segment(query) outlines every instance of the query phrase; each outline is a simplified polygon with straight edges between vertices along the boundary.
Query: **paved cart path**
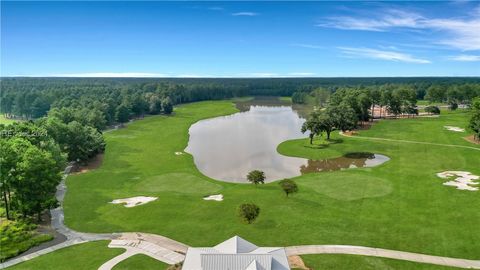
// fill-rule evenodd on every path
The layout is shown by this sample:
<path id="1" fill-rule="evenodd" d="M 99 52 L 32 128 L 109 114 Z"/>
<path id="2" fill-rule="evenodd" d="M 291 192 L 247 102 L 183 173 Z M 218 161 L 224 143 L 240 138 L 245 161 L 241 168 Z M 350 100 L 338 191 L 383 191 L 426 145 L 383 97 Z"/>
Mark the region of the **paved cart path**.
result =
<path id="1" fill-rule="evenodd" d="M 109 270 L 120 262 L 136 254 L 144 254 L 168 264 L 173 264 L 178 263 L 184 260 L 188 246 L 174 240 L 158 235 L 142 233 L 122 233 L 102 234 L 84 233 L 75 231 L 68 228 L 64 223 L 63 201 L 66 191 L 65 180 L 73 166 L 68 166 L 65 170 L 64 176 L 57 188 L 56 196 L 61 205 L 58 208 L 51 210 L 52 221 L 52 225 L 56 231 L 62 234 L 66 237 L 66 241 L 59 244 L 42 249 L 32 253 L 17 257 L 0 264 L 0 270 L 5 268 L 66 247 L 91 241 L 104 240 L 111 240 L 109 248 L 125 248 L 125 252 L 104 263 L 98 270 Z M 349 254 L 380 257 L 423 263 L 427 263 L 446 266 L 474 269 L 480 269 L 480 260 L 471 260 L 436 256 L 377 248 L 357 246 L 339 245 L 309 245 L 305 246 L 294 246 L 286 247 L 287 255 L 324 254 Z M 450 146 L 468 148 L 480 150 L 480 148 L 454 145 L 432 144 L 435 145 Z M 411 142 L 411 141 L 392 140 L 392 141 Z M 367 137 L 353 137 L 358 138 L 372 139 Z M 375 139 L 390 140 L 392 139 L 372 138 Z"/>
<path id="2" fill-rule="evenodd" d="M 470 269 L 480 269 L 480 260 L 471 260 L 455 258 L 435 256 L 423 254 L 376 248 L 359 246 L 339 245 L 305 245 L 303 246 L 294 246 L 286 247 L 286 252 L 288 256 L 295 255 L 320 254 L 344 254 L 357 255 L 370 256 L 403 260 L 414 262 L 432 264 L 452 267 L 456 267 Z"/>
<path id="3" fill-rule="evenodd" d="M 339 132 L 340 135 L 343 136 L 356 139 L 375 140 L 384 141 L 397 142 L 404 143 L 419 144 L 428 145 L 439 146 L 448 147 L 461 148 L 475 150 L 480 151 L 480 147 L 466 146 L 462 145 L 448 144 L 434 143 L 428 142 L 414 141 L 408 140 L 392 139 L 376 137 L 360 136 L 356 136 L 348 135 L 342 132 Z"/>
<path id="4" fill-rule="evenodd" d="M 60 183 L 57 187 L 56 197 L 60 205 L 58 208 L 53 209 L 50 211 L 51 217 L 51 226 L 59 233 L 65 236 L 66 240 L 63 242 L 37 251 L 23 256 L 19 256 L 0 264 L 0 269 L 2 269 L 34 258 L 57 250 L 63 248 L 74 245 L 91 241 L 104 240 L 109 240 L 117 238 L 119 234 L 101 234 L 83 233 L 72 230 L 65 226 L 64 222 L 63 201 L 66 191 L 66 186 L 65 181 L 73 166 L 69 165 L 65 169 L 62 181 Z"/>

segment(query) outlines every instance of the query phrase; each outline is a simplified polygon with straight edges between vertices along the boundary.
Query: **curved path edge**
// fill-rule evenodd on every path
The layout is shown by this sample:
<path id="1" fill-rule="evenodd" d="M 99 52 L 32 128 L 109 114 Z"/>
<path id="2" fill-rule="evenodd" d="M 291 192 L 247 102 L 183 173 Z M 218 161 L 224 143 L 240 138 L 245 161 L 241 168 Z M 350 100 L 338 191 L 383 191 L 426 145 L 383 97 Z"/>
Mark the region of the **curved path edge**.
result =
<path id="1" fill-rule="evenodd" d="M 0 269 L 3 269 L 37 257 L 60 249 L 82 243 L 100 240 L 111 240 L 117 238 L 120 234 L 113 233 L 111 234 L 104 234 L 82 233 L 69 229 L 64 223 L 63 201 L 66 191 L 66 186 L 65 181 L 74 164 L 70 164 L 65 168 L 62 180 L 57 187 L 57 190 L 55 195 L 60 205 L 59 207 L 50 210 L 51 218 L 51 226 L 59 233 L 65 236 L 66 240 L 63 242 L 37 251 L 26 255 L 21 255 L 0 264 Z"/>
<path id="2" fill-rule="evenodd" d="M 480 147 L 466 146 L 462 145 L 448 144 L 435 143 L 429 142 L 414 141 L 408 140 L 393 139 L 376 137 L 360 136 L 356 136 L 348 135 L 341 131 L 338 133 L 342 136 L 356 139 L 373 140 L 385 141 L 394 142 L 406 143 L 415 144 L 431 145 L 436 146 L 450 147 L 468 149 L 480 151 Z"/>
<path id="3" fill-rule="evenodd" d="M 104 270 L 110 269 L 115 265 L 129 257 L 141 253 L 161 261 L 168 263 L 174 263 L 182 261 L 187 250 L 188 246 L 174 240 L 158 235 L 142 233 L 118 233 L 104 234 L 82 233 L 69 229 L 64 223 L 63 201 L 66 191 L 66 186 L 65 181 L 73 165 L 69 165 L 65 170 L 63 178 L 57 188 L 56 197 L 60 204 L 58 208 L 51 210 L 52 224 L 56 231 L 66 236 L 67 240 L 59 244 L 32 253 L 17 257 L 0 264 L 0 270 L 17 264 L 60 249 L 78 244 L 100 240 L 111 240 L 109 248 L 125 248 L 125 252 L 104 263 L 99 269 Z M 359 246 L 337 245 L 305 245 L 303 246 L 291 246 L 285 248 L 288 255 L 325 254 L 347 254 L 379 257 L 410 261 L 414 262 L 473 269 L 480 269 L 480 260 L 471 260 L 436 256 L 407 252 Z M 476 150 L 480 150 L 480 148 L 472 148 Z"/>
<path id="4" fill-rule="evenodd" d="M 285 248 L 288 256 L 297 255 L 320 254 L 339 254 L 358 255 L 378 257 L 394 259 L 415 262 L 462 268 L 471 269 L 480 269 L 480 260 L 473 260 L 444 257 L 400 251 L 368 247 L 344 245 L 305 245 L 301 246 L 291 246 Z"/>

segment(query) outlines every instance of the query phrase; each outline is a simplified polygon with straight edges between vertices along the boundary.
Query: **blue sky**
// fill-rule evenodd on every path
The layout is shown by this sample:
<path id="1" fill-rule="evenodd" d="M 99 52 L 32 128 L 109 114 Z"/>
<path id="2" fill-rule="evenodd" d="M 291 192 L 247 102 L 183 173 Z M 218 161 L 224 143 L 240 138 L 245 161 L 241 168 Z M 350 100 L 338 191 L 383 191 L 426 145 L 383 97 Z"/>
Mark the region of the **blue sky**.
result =
<path id="1" fill-rule="evenodd" d="M 471 1 L 426 2 L 255 2 L 9 2 L 1 1 L 1 76 L 98 76 L 115 77 L 119 76 L 148 77 L 293 77 L 404 76 L 480 76 L 480 3 Z"/>

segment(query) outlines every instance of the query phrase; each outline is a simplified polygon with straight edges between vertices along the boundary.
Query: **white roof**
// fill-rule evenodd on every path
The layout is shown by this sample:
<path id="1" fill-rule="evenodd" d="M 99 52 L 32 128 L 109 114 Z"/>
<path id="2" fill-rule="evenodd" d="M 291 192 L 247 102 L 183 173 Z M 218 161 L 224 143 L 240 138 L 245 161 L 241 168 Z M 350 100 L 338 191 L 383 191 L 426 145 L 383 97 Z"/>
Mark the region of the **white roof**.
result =
<path id="1" fill-rule="evenodd" d="M 257 246 L 247 241 L 240 237 L 236 236 L 233 237 L 213 247 L 216 250 L 223 253 L 247 253 L 252 251 L 258 248 Z"/>
<path id="2" fill-rule="evenodd" d="M 235 236 L 211 248 L 188 248 L 182 270 L 286 270 L 290 269 L 288 263 L 287 257 L 284 249 L 277 247 L 259 247 L 237 236 Z"/>

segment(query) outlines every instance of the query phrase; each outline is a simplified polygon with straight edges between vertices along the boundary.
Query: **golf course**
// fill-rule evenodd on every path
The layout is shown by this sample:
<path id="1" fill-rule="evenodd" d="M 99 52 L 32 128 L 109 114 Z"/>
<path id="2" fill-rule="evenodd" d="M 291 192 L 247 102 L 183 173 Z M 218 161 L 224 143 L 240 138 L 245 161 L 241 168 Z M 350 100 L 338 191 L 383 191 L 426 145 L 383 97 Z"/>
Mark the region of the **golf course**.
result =
<path id="1" fill-rule="evenodd" d="M 336 131 L 328 141 L 318 136 L 310 146 L 308 138 L 286 141 L 276 148 L 281 155 L 317 160 L 339 157 L 348 153 L 363 152 L 382 154 L 391 158 L 388 162 L 372 168 L 356 168 L 330 172 L 309 173 L 293 178 L 299 186 L 299 192 L 287 198 L 276 182 L 260 185 L 225 183 L 202 175 L 195 166 L 192 155 L 183 152 L 188 143 L 190 126 L 200 120 L 237 113 L 237 109 L 231 100 L 190 103 L 178 106 L 171 116 L 151 116 L 130 123 L 123 128 L 105 132 L 107 146 L 102 164 L 99 168 L 67 177 L 68 191 L 64 202 L 65 224 L 75 231 L 98 233 L 127 232 L 144 232 L 162 235 L 193 246 L 211 246 L 234 235 L 239 235 L 262 246 L 284 246 L 318 244 L 356 245 L 467 259 L 480 259 L 480 234 L 476 233 L 480 222 L 480 197 L 478 193 L 443 185 L 444 180 L 435 174 L 446 171 L 467 171 L 480 176 L 480 146 L 462 139 L 469 134 L 449 131 L 444 126 L 464 127 L 468 119 L 468 111 L 444 112 L 438 117 L 381 120 L 354 136 L 342 136 Z M 91 269 L 122 252 L 118 249 L 108 249 L 106 240 L 73 246 L 12 267 L 12 269 L 56 269 L 53 262 L 75 259 L 68 265 L 75 269 Z M 407 269 L 450 269 L 445 267 L 386 259 L 345 255 L 306 255 L 304 259 L 306 264 L 315 269 L 335 265 L 337 269 L 349 269 L 354 266 L 364 269 L 384 269 L 388 267 Z M 256 203 L 261 209 L 261 214 L 253 224 L 240 223 L 236 211 L 238 205 L 246 202 Z M 116 199 L 150 195 L 159 198 L 144 205 L 128 208 L 110 202 Z M 165 265 L 146 256 L 136 255 L 119 264 L 116 269 L 128 269 L 128 261 L 138 265 Z M 224 201 L 206 201 L 201 198 L 214 194 L 223 194 Z M 224 130 L 226 140 L 229 131 Z M 89 259 L 95 253 L 95 261 Z M 341 260 L 343 268 L 337 267 Z"/>

